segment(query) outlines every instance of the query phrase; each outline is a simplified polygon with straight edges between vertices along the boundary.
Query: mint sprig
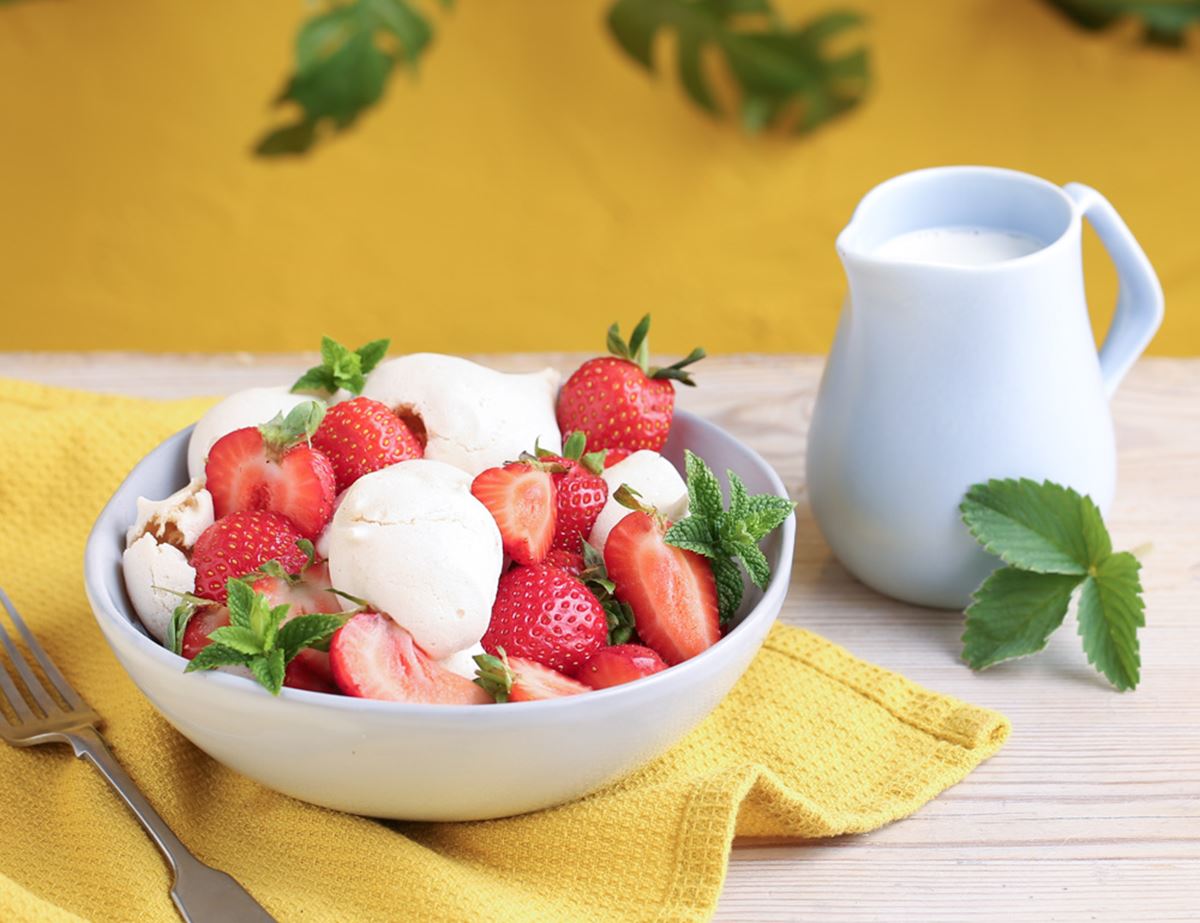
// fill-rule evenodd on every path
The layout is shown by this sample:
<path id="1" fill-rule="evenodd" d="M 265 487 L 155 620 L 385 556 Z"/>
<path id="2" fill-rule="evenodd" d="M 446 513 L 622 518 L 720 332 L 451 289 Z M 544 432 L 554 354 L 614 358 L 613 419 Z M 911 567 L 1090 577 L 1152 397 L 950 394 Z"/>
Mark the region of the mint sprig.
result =
<path id="1" fill-rule="evenodd" d="M 355 395 L 360 394 L 365 384 L 365 378 L 385 356 L 390 343 L 390 339 L 381 339 L 370 342 L 352 351 L 326 335 L 321 342 L 322 363 L 307 370 L 291 387 L 292 392 L 308 392 L 332 396 L 340 389 L 344 389 Z"/>
<path id="2" fill-rule="evenodd" d="M 1078 629 L 1087 658 L 1118 690 L 1135 689 L 1140 679 L 1140 655 L 1137 630 L 1145 624 L 1139 561 L 1129 552 L 1115 552 L 1101 514 L 1090 498 L 1054 482 L 1007 479 L 972 485 L 960 506 L 963 519 L 976 541 L 1007 564 L 989 576 L 975 593 L 967 612 L 962 659 L 975 670 L 983 669 L 1003 661 L 1035 653 L 1045 648 L 1050 634 L 1063 623 L 1072 598 L 1077 596 Z"/>
<path id="3" fill-rule="evenodd" d="M 245 665 L 261 685 L 273 694 L 278 695 L 282 687 L 286 666 L 304 648 L 318 646 L 326 642 L 345 621 L 344 615 L 323 613 L 301 615 L 284 622 L 290 607 L 286 604 L 272 607 L 264 594 L 256 593 L 248 581 L 232 578 L 227 581 L 230 625 L 219 628 L 208 635 L 210 642 L 187 665 L 185 672 L 208 670 L 227 665 Z"/>
<path id="4" fill-rule="evenodd" d="M 710 559 L 717 587 L 720 621 L 724 625 L 733 617 L 742 599 L 744 587 L 739 562 L 757 587 L 766 588 L 771 576 L 770 565 L 757 544 L 786 520 L 795 508 L 795 503 L 785 498 L 768 494 L 750 495 L 742 481 L 734 471 L 726 471 L 730 489 L 730 501 L 727 509 L 720 484 L 714 473 L 700 457 L 688 450 L 685 454 L 687 483 L 689 498 L 689 515 L 671 526 L 664 537 L 667 543 L 702 555 Z"/>

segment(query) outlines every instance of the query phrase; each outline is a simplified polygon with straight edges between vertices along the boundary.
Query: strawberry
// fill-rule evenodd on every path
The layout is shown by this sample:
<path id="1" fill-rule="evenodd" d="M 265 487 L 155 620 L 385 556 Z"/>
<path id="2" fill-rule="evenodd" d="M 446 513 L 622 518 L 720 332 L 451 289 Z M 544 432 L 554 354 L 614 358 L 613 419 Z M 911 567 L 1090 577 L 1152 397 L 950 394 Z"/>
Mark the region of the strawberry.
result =
<path id="1" fill-rule="evenodd" d="M 326 457 L 307 443 L 321 421 L 324 411 L 318 402 L 307 402 L 263 425 L 236 430 L 222 437 L 210 448 L 205 470 L 206 486 L 213 498 L 214 512 L 218 518 L 237 512 L 267 510 L 288 517 L 304 537 L 315 539 L 332 515 L 336 479 L 332 465 Z"/>
<path id="2" fill-rule="evenodd" d="M 629 449 L 621 448 L 610 448 L 605 453 L 603 467 L 607 469 L 629 457 L 632 453 Z"/>
<path id="3" fill-rule="evenodd" d="M 575 553 L 581 553 L 583 539 L 589 535 L 608 498 L 608 484 L 600 474 L 603 469 L 604 452 L 585 453 L 586 437 L 582 432 L 575 431 L 567 438 L 560 456 L 535 446 L 535 456 L 541 463 L 553 465 L 557 470 L 552 474 L 556 489 L 556 523 L 552 547 Z"/>
<path id="4" fill-rule="evenodd" d="M 342 492 L 361 476 L 402 461 L 419 458 L 425 454 L 422 445 L 406 424 L 386 404 L 363 397 L 358 397 L 330 406 L 312 437 L 312 445 L 329 459 L 336 477 L 336 491 Z"/>
<path id="5" fill-rule="evenodd" d="M 257 510 L 230 514 L 218 520 L 198 537 L 192 551 L 192 565 L 196 572 L 195 592 L 197 596 L 224 604 L 227 598 L 226 582 L 229 578 L 240 577 L 255 571 L 267 561 L 277 560 L 286 572 L 298 572 L 307 562 L 308 556 L 298 543 L 305 539 L 288 518 L 273 512 Z"/>
<path id="6" fill-rule="evenodd" d="M 633 451 L 644 449 L 660 450 L 667 440 L 672 420 L 675 396 L 671 379 L 689 386 L 695 385 L 686 366 L 706 356 L 703 349 L 696 348 L 684 359 L 668 367 L 650 367 L 647 339 L 651 316 L 646 315 L 635 328 L 627 345 L 620 335 L 618 325 L 613 324 L 608 331 L 608 348 L 613 355 L 589 360 L 573 373 L 560 390 L 556 411 L 561 432 L 583 431 L 592 448 Z"/>
<path id="7" fill-rule="evenodd" d="M 486 654 L 474 657 L 478 667 L 475 682 L 497 702 L 515 702 L 551 699 L 590 691 L 590 687 L 538 662 L 519 657 L 509 658 L 501 647 L 497 656 Z"/>
<path id="8" fill-rule="evenodd" d="M 183 635 L 180 654 L 191 661 L 199 651 L 210 644 L 209 635 L 217 629 L 231 624 L 229 610 L 223 605 L 212 604 L 198 607 L 188 620 Z"/>
<path id="9" fill-rule="evenodd" d="M 489 627 L 480 642 L 488 653 L 494 654 L 502 647 L 515 656 L 533 660 L 565 673 L 571 673 L 606 643 L 608 630 L 606 612 L 593 593 L 578 580 L 558 568 L 545 565 L 515 566 L 500 578 Z"/>
<path id="10" fill-rule="evenodd" d="M 666 669 L 667 665 L 655 651 L 643 646 L 634 644 L 623 644 L 603 648 L 584 664 L 574 677 L 594 689 L 605 688 L 633 681 Z"/>
<path id="11" fill-rule="evenodd" d="M 687 660 L 711 646 L 721 638 L 717 589 L 711 565 L 705 556 L 666 543 L 664 539 L 669 523 L 650 509 L 641 508 L 625 516 L 609 534 L 604 556 L 608 577 L 615 585 L 615 597 L 632 609 L 638 636 L 670 665 Z M 624 488 L 617 492 L 618 499 L 626 500 Z"/>
<path id="12" fill-rule="evenodd" d="M 552 547 L 548 553 L 543 563 L 547 565 L 556 567 L 578 578 L 586 567 L 583 554 Z"/>
<path id="13" fill-rule="evenodd" d="M 264 567 L 265 573 L 252 583 L 255 592 L 263 594 L 272 607 L 285 604 L 290 607 L 283 624 L 298 616 L 316 613 L 339 613 L 347 606 L 331 589 L 327 562 L 311 562 L 296 575 L 287 574 L 282 567 Z M 328 653 L 314 648 L 304 648 L 287 664 L 283 684 L 289 687 L 336 694 L 340 691 L 333 679 Z"/>
<path id="14" fill-rule="evenodd" d="M 471 492 L 489 511 L 497 523 L 502 539 L 504 551 L 520 564 L 536 564 L 544 559 L 551 546 L 555 528 L 556 490 L 550 467 L 534 460 L 515 462 L 481 472 L 472 482 Z"/>
<path id="15" fill-rule="evenodd" d="M 473 682 L 446 669 L 423 652 L 415 643 L 409 633 L 386 616 L 375 612 L 362 612 L 350 618 L 331 640 L 329 655 L 333 676 L 338 686 L 346 695 L 372 699 L 439 704 L 483 704 L 491 699 Z"/>

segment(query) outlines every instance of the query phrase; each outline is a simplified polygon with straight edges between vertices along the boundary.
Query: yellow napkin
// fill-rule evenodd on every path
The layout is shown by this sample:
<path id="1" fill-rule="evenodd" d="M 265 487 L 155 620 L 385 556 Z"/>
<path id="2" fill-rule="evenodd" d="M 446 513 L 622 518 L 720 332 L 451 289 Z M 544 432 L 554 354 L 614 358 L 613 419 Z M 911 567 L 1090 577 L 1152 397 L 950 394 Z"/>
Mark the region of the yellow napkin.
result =
<path id="1" fill-rule="evenodd" d="M 82 546 L 93 519 L 125 473 L 148 449 L 201 414 L 207 400 L 156 402 L 95 395 L 0 380 L 0 582 L 79 692 L 108 720 L 104 730 L 116 753 L 157 809 L 199 857 L 235 875 L 280 921 L 453 920 L 527 921 L 702 920 L 711 915 L 720 892 L 733 836 L 817 837 L 871 830 L 916 810 L 997 750 L 1010 730 L 1002 716 L 917 687 L 903 678 L 855 659 L 842 649 L 804 631 L 777 626 L 745 676 L 715 713 L 676 749 L 625 780 L 575 804 L 510 820 L 457 824 L 385 823 L 317 808 L 274 793 L 214 762 L 180 736 L 149 706 L 110 654 L 89 612 L 81 584 Z M 93 768 L 56 746 L 22 750 L 0 746 L 0 920 L 173 920 L 166 868 L 150 842 Z"/>

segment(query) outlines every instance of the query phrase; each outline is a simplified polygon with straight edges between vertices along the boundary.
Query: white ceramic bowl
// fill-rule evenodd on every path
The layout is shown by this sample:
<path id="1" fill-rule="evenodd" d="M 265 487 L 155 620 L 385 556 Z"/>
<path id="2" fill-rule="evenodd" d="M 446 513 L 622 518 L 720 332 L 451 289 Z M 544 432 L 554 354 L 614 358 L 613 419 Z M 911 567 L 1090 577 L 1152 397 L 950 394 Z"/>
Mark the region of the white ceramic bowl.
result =
<path id="1" fill-rule="evenodd" d="M 85 550 L 85 584 L 99 626 L 124 669 L 157 709 L 179 731 L 215 759 L 277 791 L 330 808 L 376 817 L 439 821 L 495 818 L 540 809 L 578 798 L 633 771 L 671 747 L 712 711 L 748 666 L 780 610 L 788 586 L 794 545 L 794 516 L 763 543 L 774 576 L 764 593 L 749 586 L 737 626 L 717 644 L 693 659 L 635 683 L 561 699 L 490 706 L 443 706 L 372 701 L 285 688 L 277 698 L 247 679 L 219 673 L 183 673 L 186 661 L 157 644 L 142 628 L 127 599 L 120 569 L 125 530 L 134 518 L 136 497 L 164 497 L 186 482 L 187 429 L 164 442 L 143 459 L 114 494 L 96 522 Z M 719 472 L 732 467 L 752 491 L 787 495 L 778 476 L 759 455 L 714 425 L 680 411 L 664 454 L 682 469 L 683 448 L 691 448 Z"/>

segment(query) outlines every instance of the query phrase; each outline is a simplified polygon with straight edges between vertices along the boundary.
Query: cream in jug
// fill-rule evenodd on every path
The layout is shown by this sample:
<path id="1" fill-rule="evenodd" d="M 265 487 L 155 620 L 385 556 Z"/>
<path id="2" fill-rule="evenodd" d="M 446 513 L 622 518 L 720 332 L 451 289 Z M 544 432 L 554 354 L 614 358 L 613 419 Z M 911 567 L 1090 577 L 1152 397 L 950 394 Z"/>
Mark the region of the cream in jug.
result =
<path id="1" fill-rule="evenodd" d="M 1107 400 L 1162 321 L 1162 290 L 1144 254 L 1113 208 L 1095 191 L 1075 183 L 1062 188 L 1024 173 L 985 167 L 949 167 L 917 171 L 889 180 L 866 195 L 837 241 L 849 289 L 814 411 L 808 446 L 808 495 L 818 524 L 837 557 L 859 579 L 889 596 L 924 605 L 961 609 L 998 560 L 980 551 L 959 518 L 958 504 L 969 485 L 992 478 L 1023 477 L 1054 480 L 1086 493 L 1106 510 L 1115 488 L 1115 444 Z M 1090 328 L 1082 275 L 1081 218 L 1091 221 L 1118 267 L 1120 292 L 1113 322 L 1098 356 Z"/>

